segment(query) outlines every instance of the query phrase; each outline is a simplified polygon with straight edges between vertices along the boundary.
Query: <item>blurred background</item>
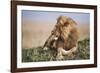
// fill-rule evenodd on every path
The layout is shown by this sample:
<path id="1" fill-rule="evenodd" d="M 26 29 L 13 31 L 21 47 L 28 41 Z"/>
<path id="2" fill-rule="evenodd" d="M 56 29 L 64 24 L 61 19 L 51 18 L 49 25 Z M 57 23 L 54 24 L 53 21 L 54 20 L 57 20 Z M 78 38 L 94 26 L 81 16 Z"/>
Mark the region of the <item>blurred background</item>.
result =
<path id="1" fill-rule="evenodd" d="M 78 29 L 79 29 L 79 36 L 80 34 L 79 40 L 83 40 L 87 38 L 89 38 L 90 22 L 90 14 L 88 13 L 78 13 L 72 12 L 74 13 L 70 12 L 48 12 L 40 11 L 26 10 L 22 10 L 22 48 L 32 48 L 36 47 L 41 46 L 45 43 L 46 40 L 49 36 L 57 21 L 57 18 L 61 15 L 67 16 L 70 17 L 75 21 L 76 21 Z"/>

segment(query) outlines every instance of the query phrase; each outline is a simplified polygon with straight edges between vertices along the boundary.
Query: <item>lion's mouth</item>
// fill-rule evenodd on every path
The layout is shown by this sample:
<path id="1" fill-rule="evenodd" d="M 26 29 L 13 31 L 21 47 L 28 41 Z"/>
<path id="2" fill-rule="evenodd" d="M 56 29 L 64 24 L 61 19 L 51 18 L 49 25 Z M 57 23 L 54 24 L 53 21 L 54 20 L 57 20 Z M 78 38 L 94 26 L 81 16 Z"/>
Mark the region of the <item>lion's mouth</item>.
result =
<path id="1" fill-rule="evenodd" d="M 55 37 L 54 40 L 58 40 L 58 37 Z"/>

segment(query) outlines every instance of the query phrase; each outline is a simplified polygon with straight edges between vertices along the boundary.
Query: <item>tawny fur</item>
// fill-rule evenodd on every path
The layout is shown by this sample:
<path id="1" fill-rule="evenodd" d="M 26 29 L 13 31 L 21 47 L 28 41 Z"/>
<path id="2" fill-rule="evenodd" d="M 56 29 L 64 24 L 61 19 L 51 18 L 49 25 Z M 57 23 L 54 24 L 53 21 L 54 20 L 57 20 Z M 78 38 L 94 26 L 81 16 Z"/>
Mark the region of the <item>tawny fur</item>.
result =
<path id="1" fill-rule="evenodd" d="M 57 23 L 51 33 L 51 34 L 47 40 L 44 45 L 44 47 L 47 47 L 51 49 L 52 48 L 53 49 L 57 49 L 57 58 L 62 58 L 62 55 L 66 55 L 77 50 L 77 46 L 78 38 L 79 34 L 78 33 L 77 23 L 72 19 L 69 17 L 61 16 L 57 19 Z"/>

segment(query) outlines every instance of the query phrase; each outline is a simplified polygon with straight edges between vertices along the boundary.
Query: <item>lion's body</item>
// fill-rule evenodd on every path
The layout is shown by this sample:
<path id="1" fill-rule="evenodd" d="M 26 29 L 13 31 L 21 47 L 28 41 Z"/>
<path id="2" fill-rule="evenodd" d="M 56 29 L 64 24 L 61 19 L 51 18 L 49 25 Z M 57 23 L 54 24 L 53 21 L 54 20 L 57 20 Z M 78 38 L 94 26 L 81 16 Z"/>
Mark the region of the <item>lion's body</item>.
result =
<path id="1" fill-rule="evenodd" d="M 63 53 L 62 54 L 61 49 L 66 53 L 68 53 L 69 49 L 71 52 L 73 48 L 77 47 L 78 37 L 79 34 L 78 33 L 77 25 L 75 21 L 72 19 L 68 17 L 62 16 L 60 16 L 57 21 L 57 23 L 54 28 L 51 35 L 50 36 L 47 40 L 44 46 L 48 47 L 49 48 L 57 49 L 58 53 L 58 58 L 60 53 L 61 56 Z M 56 40 L 53 38 L 58 38 Z"/>

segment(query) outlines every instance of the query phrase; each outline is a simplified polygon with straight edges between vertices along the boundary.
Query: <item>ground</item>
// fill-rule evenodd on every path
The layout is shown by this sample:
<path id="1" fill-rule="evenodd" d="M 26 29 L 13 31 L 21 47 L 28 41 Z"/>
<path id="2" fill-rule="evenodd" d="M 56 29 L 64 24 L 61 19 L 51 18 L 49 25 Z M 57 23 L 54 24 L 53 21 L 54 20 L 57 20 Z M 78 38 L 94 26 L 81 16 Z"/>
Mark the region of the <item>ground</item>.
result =
<path id="1" fill-rule="evenodd" d="M 56 58 L 55 51 L 54 50 L 50 50 L 50 49 L 45 51 L 40 47 L 36 48 L 24 49 L 22 49 L 22 62 L 34 62 L 47 61 L 56 61 L 55 56 Z M 90 43 L 89 37 L 88 39 L 82 40 L 78 42 L 78 49 L 76 53 L 65 56 L 64 55 L 64 59 L 61 60 L 80 60 L 89 59 L 90 57 L 90 45 L 89 41 Z"/>

